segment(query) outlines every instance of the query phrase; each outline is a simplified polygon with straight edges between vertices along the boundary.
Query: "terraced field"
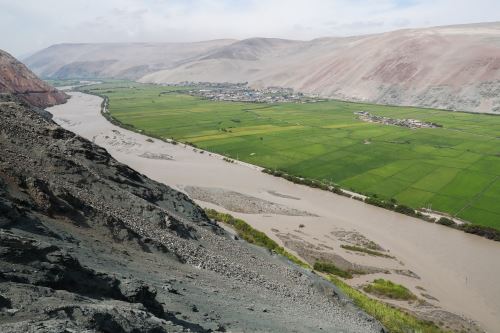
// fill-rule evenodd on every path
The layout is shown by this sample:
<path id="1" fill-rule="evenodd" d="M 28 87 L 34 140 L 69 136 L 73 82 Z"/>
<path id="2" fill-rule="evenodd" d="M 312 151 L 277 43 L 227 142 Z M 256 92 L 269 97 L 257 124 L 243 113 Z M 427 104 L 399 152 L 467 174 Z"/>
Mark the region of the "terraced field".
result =
<path id="1" fill-rule="evenodd" d="M 395 107 L 334 101 L 305 104 L 282 104 L 276 105 L 207 101 L 181 93 L 183 88 L 153 86 L 126 82 L 116 82 L 84 88 L 92 92 L 110 97 L 110 111 L 113 117 L 124 123 L 154 135 L 192 143 L 202 148 L 265 167 L 283 170 L 296 175 L 335 182 L 343 187 L 363 193 L 374 194 L 382 198 L 391 198 L 415 208 L 426 207 L 450 213 L 466 220 L 500 229 L 500 117 L 496 116 L 404 107 Z M 355 116 L 355 111 L 367 111 L 374 115 L 400 119 L 411 118 L 439 124 L 444 128 L 411 129 L 361 121 Z"/>

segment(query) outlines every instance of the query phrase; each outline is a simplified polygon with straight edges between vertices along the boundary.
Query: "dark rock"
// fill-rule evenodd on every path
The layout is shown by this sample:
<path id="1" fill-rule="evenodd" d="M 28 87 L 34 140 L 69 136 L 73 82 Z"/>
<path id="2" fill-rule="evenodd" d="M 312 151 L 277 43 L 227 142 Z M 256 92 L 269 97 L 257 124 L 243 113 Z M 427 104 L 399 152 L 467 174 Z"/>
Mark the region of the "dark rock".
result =
<path id="1" fill-rule="evenodd" d="M 12 305 L 10 300 L 7 298 L 0 295 L 0 310 L 5 309 L 7 309 L 11 308 Z"/>

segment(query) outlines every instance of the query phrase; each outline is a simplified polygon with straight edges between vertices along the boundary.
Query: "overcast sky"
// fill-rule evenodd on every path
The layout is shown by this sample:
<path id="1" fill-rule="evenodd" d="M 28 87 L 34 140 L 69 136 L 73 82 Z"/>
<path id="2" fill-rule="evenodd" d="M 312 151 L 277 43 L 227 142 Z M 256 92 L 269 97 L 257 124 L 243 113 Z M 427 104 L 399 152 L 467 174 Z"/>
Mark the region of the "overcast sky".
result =
<path id="1" fill-rule="evenodd" d="M 274 37 L 297 39 L 311 39 L 324 36 L 343 36 L 379 32 L 404 28 L 492 21 L 500 21 L 500 0 L 42 0 L 0 0 L 0 48 L 20 57 L 56 43 L 71 42 L 87 42 L 192 41 L 223 38 Z"/>

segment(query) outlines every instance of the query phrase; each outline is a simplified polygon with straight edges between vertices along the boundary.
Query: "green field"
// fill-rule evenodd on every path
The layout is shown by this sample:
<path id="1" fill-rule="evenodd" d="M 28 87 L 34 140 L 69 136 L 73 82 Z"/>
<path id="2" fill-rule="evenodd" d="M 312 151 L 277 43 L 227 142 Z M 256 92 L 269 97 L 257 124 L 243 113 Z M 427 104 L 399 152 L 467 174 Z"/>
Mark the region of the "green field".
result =
<path id="1" fill-rule="evenodd" d="M 334 182 L 345 188 L 387 199 L 394 198 L 399 202 L 417 208 L 430 206 L 435 210 L 447 212 L 478 224 L 500 228 L 500 116 L 485 115 L 406 107 L 396 107 L 335 101 L 301 104 L 267 104 L 206 101 L 178 91 L 186 88 L 166 87 L 125 82 L 116 82 L 84 88 L 110 98 L 110 112 L 115 119 L 157 136 L 192 143 L 201 148 L 272 169 L 279 169 L 295 175 Z M 443 128 L 413 129 L 363 122 L 353 113 L 361 110 L 392 118 L 412 118 L 440 124 Z"/>

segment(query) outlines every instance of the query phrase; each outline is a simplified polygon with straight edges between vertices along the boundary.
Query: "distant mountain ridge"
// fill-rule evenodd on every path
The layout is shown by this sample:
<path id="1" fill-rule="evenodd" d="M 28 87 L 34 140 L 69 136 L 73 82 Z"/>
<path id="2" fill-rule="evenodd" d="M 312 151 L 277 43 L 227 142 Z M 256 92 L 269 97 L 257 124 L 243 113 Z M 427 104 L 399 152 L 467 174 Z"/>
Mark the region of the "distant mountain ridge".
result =
<path id="1" fill-rule="evenodd" d="M 206 42 L 186 43 L 105 43 L 59 44 L 51 46 L 27 58 L 23 61 L 40 76 L 46 78 L 114 78 L 137 79 L 144 75 L 158 70 L 172 67 L 181 62 L 189 60 L 194 56 L 206 54 L 217 48 L 233 43 L 235 40 L 215 40 Z"/>
<path id="2" fill-rule="evenodd" d="M 65 102 L 68 96 L 39 79 L 23 64 L 18 61 L 5 51 L 0 50 L 0 93 L 7 93 L 12 94 L 32 105 L 43 108 Z"/>
<path id="3" fill-rule="evenodd" d="M 228 40 L 211 41 L 203 43 L 165 44 L 120 44 L 124 48 L 143 56 L 130 61 L 131 57 L 121 52 L 108 56 L 103 55 L 117 48 L 115 44 L 58 45 L 38 52 L 25 61 L 37 73 L 45 77 L 68 78 L 79 76 L 105 78 L 125 78 L 154 83 L 171 83 L 183 81 L 248 82 L 253 86 L 280 86 L 293 88 L 298 91 L 338 99 L 398 105 L 408 105 L 478 112 L 500 112 L 500 23 L 475 24 L 417 29 L 408 29 L 373 35 L 339 38 L 322 38 L 309 41 L 298 41 L 270 38 L 253 38 L 240 41 Z M 87 62 L 79 62 L 83 56 Z"/>

